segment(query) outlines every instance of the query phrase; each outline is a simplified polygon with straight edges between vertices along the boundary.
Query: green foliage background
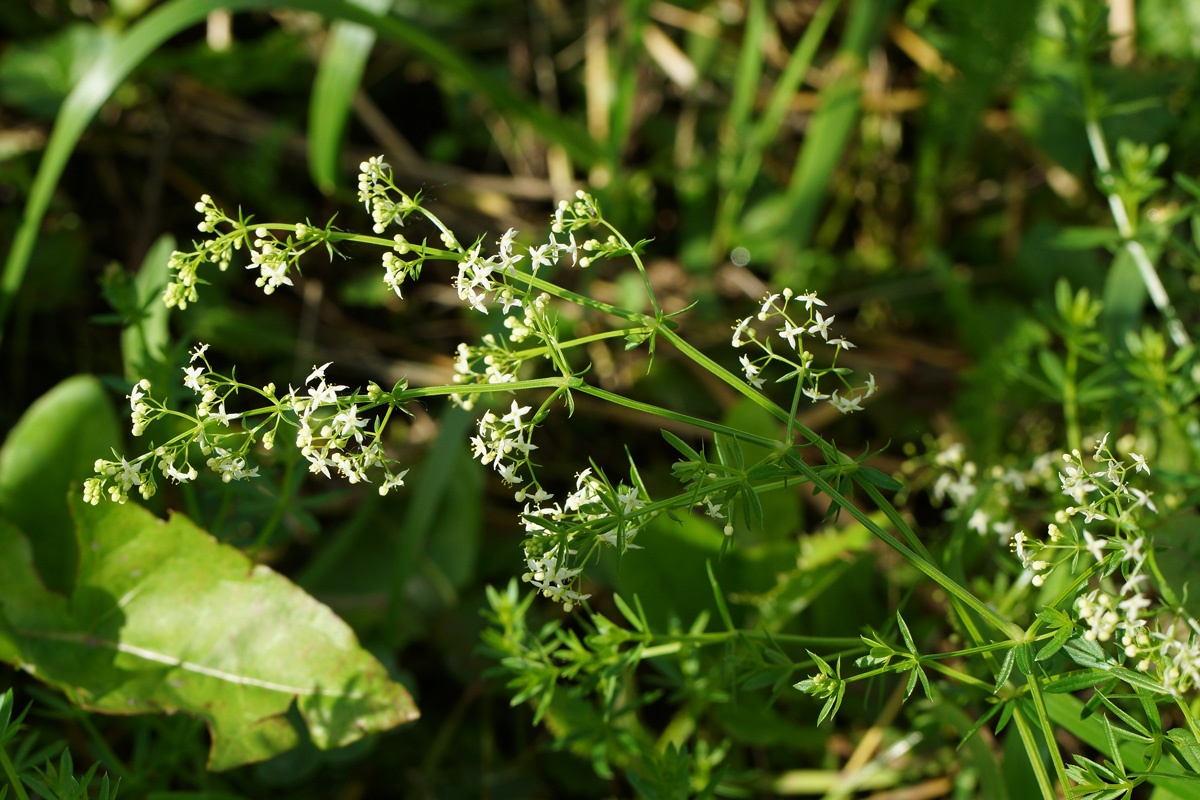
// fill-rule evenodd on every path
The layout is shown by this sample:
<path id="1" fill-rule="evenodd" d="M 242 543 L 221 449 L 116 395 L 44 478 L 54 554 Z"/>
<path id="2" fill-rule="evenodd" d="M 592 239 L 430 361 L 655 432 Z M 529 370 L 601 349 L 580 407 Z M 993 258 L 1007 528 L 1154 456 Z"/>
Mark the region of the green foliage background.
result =
<path id="1" fill-rule="evenodd" d="M 203 340 L 244 375 L 286 386 L 327 360 L 346 384 L 447 381 L 454 345 L 488 331 L 459 312 L 445 273 L 431 272 L 401 302 L 382 285 L 375 257 L 306 261 L 302 285 L 264 299 L 243 275 L 219 274 L 200 305 L 169 318 L 157 300 L 172 242 L 193 239 L 201 193 L 258 218 L 366 227 L 350 179 L 362 159 L 384 152 L 403 181 L 466 238 L 542 228 L 555 200 L 586 184 L 630 239 L 649 238 L 650 276 L 675 307 L 698 303 L 682 321 L 688 340 L 730 365 L 729 325 L 752 310 L 768 287 L 818 291 L 856 348 L 845 364 L 877 375 L 884 390 L 866 413 L 846 418 L 814 408 L 804 422 L 889 474 L 900 470 L 905 444 L 952 433 L 980 464 L 1005 466 L 1074 441 L 1059 381 L 1072 332 L 1053 326 L 1059 280 L 1105 301 L 1094 346 L 1116 352 L 1145 323 L 1160 324 L 1113 218 L 1085 125 L 1096 106 L 1139 231 L 1186 329 L 1196 331 L 1200 269 L 1189 187 L 1162 178 L 1200 175 L 1200 13 L 1194 3 L 1137 2 L 1131 38 L 1108 39 L 1105 16 L 1082 58 L 1059 1 L 589 2 L 438 2 L 50 0 L 0 5 L 0 244 L 7 256 L 0 282 L 0 510 L 0 541 L 30 550 L 42 590 L 72 596 L 84 540 L 67 503 L 97 458 L 128 448 L 122 398 L 138 376 L 179 400 L 186 349 Z M 202 715 L 103 717 L 72 706 L 28 675 L 0 666 L 39 741 L 66 740 L 80 768 L 96 762 L 132 797 L 679 797 L 717 789 L 722 796 L 840 795 L 899 787 L 934 787 L 957 796 L 1026 797 L 1037 791 L 1013 733 L 971 740 L 968 762 L 954 749 L 976 717 L 952 704 L 901 704 L 894 685 L 846 701 L 836 726 L 814 726 L 821 707 L 787 688 L 790 668 L 766 662 L 738 686 L 722 685 L 719 655 L 645 666 L 613 685 L 643 702 L 614 717 L 586 693 L 558 692 L 537 725 L 541 697 L 516 705 L 479 646 L 488 586 L 502 587 L 522 568 L 512 494 L 468 457 L 469 416 L 430 403 L 388 443 L 414 466 L 399 497 L 306 478 L 301 457 L 283 446 L 262 483 L 179 487 L 145 504 L 160 518 L 177 509 L 218 540 L 270 566 L 336 613 L 421 711 L 421 720 L 364 739 L 331 742 L 291 713 L 297 747 L 258 764 L 212 773 Z M 676 631 L 721 614 L 710 585 L 724 589 L 731 623 L 774 633 L 854 638 L 865 626 L 888 628 L 900 607 L 926 651 L 942 645 L 944 603 L 852 521 L 824 525 L 828 499 L 803 493 L 765 495 L 762 526 L 749 526 L 729 553 L 709 520 L 656 521 L 639 552 L 595 570 L 596 607 L 617 620 L 615 593 L 640 603 L 652 628 Z M 1186 510 L 1198 494 L 1195 395 L 1178 389 L 1165 346 L 1159 373 L 1089 364 L 1075 429 L 1132 433 L 1148 445 Z M 649 375 L 644 356 L 615 349 L 594 354 L 597 383 L 659 405 L 772 436 L 773 422 L 665 353 Z M 628 446 L 650 486 L 667 484 L 676 454 L 646 419 L 590 416 L 584 403 L 574 419 L 549 423 L 542 461 L 568 479 L 587 459 L 620 469 Z M 979 576 L 971 586 L 993 601 L 1005 597 L 1020 569 L 934 509 L 916 486 L 908 512 L 952 572 Z M 603 271 L 579 289 L 638 304 L 638 283 Z M 1194 513 L 1165 530 L 1180 564 L 1195 564 Z M 876 772 L 849 786 L 838 770 L 866 757 Z M 27 767 L 59 754 L 30 745 L 13 759 Z M 1103 749 L 1101 733 L 1074 722 L 1081 746 Z M 1072 697 L 1061 696 L 1055 722 L 1070 727 Z M 534 602 L 530 629 L 557 618 Z M 855 750 L 869 734 L 883 742 L 867 754 Z M 566 320 L 568 333 L 587 335 L 586 321 Z M 63 456 L 37 460 L 23 446 Z M 893 764 L 888 747 L 913 749 Z"/>

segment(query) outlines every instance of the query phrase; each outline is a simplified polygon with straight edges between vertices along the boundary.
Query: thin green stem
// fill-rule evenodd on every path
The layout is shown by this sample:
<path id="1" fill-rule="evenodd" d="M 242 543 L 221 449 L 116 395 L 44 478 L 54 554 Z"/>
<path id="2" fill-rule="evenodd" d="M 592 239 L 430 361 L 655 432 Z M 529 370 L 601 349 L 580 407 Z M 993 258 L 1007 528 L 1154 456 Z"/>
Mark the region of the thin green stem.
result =
<path id="1" fill-rule="evenodd" d="M 1061 754 L 1055 739 L 1055 732 L 1045 705 L 1039 680 L 1037 674 L 1029 674 L 1027 678 L 1027 684 L 1031 698 L 1037 711 L 1041 729 L 1059 781 L 1064 793 L 1068 792 L 1069 784 Z M 1036 671 L 1036 667 L 1032 668 Z"/>
<path id="2" fill-rule="evenodd" d="M 1168 604 L 1177 608 L 1180 606 L 1180 601 L 1174 590 L 1168 581 L 1166 581 L 1157 564 L 1154 547 L 1148 547 L 1146 551 L 1146 562 L 1154 576 L 1157 587 Z"/>
<path id="3" fill-rule="evenodd" d="M 400 390 L 391 394 L 394 405 L 402 405 L 412 399 L 428 397 L 454 395 L 504 393 L 546 388 L 557 389 L 561 388 L 582 389 L 586 387 L 581 378 L 556 376 L 530 380 L 488 384 L 469 384 L 442 386 L 420 387 Z"/>
<path id="4" fill-rule="evenodd" d="M 606 220 L 601 218 L 600 223 L 603 227 L 610 231 L 629 252 L 642 279 L 654 314 L 654 319 L 662 319 L 663 315 L 645 267 L 634 247 L 619 230 L 614 227 Z"/>
<path id="5" fill-rule="evenodd" d="M 1029 763 L 1033 770 L 1044 800 L 1056 800 L 1056 794 L 1048 774 L 1042 761 L 1040 748 L 1029 723 L 1019 702 L 1014 702 L 1013 709 L 1013 720 L 1017 726 L 1018 731 L 1026 752 Z M 1067 786 L 1063 783 L 1064 792 Z"/>
<path id="6" fill-rule="evenodd" d="M 1067 430 L 1068 448 L 1080 448 L 1081 434 L 1078 413 L 1077 388 L 1078 360 L 1078 347 L 1073 336 L 1068 336 L 1066 340 L 1067 352 L 1063 390 L 1063 396 L 1064 416 Z"/>

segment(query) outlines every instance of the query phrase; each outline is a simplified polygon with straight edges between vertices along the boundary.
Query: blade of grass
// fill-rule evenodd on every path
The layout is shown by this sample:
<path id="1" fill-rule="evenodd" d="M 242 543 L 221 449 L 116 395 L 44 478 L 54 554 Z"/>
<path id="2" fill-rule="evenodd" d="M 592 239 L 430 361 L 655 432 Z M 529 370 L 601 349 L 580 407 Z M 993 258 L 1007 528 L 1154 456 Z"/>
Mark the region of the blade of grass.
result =
<path id="1" fill-rule="evenodd" d="M 836 64 L 837 76 L 820 92 L 818 109 L 811 118 L 787 191 L 784 232 L 775 259 L 776 271 L 793 271 L 796 253 L 807 246 L 813 235 L 829 182 L 853 133 L 853 128 L 859 116 L 862 72 L 868 52 L 876 41 L 893 4 L 890 0 L 858 0 L 852 6 Z M 801 286 L 806 283 L 806 275 L 796 275 L 788 280 Z"/>
<path id="2" fill-rule="evenodd" d="M 711 249 L 714 258 L 726 250 L 755 178 L 759 174 L 765 149 L 777 137 L 790 104 L 810 66 L 841 0 L 824 0 L 789 59 L 773 89 L 761 118 L 752 126 L 747 126 L 745 118 L 750 106 L 741 109 L 739 93 L 743 91 L 742 63 L 740 64 L 729 119 L 737 136 L 731 136 L 725 141 L 729 148 L 722 178 L 723 198 L 718 214 Z M 760 48 L 743 45 L 743 56 L 753 50 L 756 64 L 761 63 Z M 756 71 L 748 91 L 751 97 L 758 78 Z M 751 20 L 747 26 L 747 39 L 752 29 Z M 751 15 L 761 4 L 752 4 Z M 742 157 L 735 167 L 734 162 L 739 153 Z"/>
<path id="3" fill-rule="evenodd" d="M 436 526 L 435 514 L 442 506 L 448 493 L 455 491 L 455 466 L 459 461 L 461 446 L 473 418 L 470 412 L 455 407 L 443 415 L 437 440 L 421 464 L 419 472 L 413 481 L 412 498 L 420 498 L 409 504 L 401 526 L 389 594 L 385 623 L 387 631 L 392 634 L 400 633 L 404 609 L 403 591 L 408 579 L 417 567 L 418 557 Z"/>
<path id="4" fill-rule="evenodd" d="M 339 185 L 339 158 L 343 133 L 355 93 L 359 87 L 365 66 L 376 39 L 375 31 L 370 27 L 340 20 L 332 25 L 319 62 L 311 93 L 308 126 L 308 158 L 310 173 L 314 182 L 323 193 L 332 194 Z M 391 0 L 349 0 L 376 15 L 384 14 L 391 6 Z"/>
<path id="5" fill-rule="evenodd" d="M 522 120 L 542 137 L 563 146 L 576 159 L 590 166 L 601 159 L 600 147 L 582 130 L 508 88 L 418 25 L 395 17 L 376 17 L 368 10 L 344 0 L 173 0 L 152 11 L 127 30 L 103 56 L 96 61 L 64 101 L 37 172 L 24 212 L 0 278 L 0 345 L 3 341 L 4 327 L 24 277 L 51 195 L 81 135 L 103 104 L 136 67 L 170 38 L 203 20 L 212 11 L 221 7 L 233 11 L 280 8 L 315 12 L 373 28 L 379 35 L 408 46 L 447 79 L 482 95 L 508 118 Z"/>

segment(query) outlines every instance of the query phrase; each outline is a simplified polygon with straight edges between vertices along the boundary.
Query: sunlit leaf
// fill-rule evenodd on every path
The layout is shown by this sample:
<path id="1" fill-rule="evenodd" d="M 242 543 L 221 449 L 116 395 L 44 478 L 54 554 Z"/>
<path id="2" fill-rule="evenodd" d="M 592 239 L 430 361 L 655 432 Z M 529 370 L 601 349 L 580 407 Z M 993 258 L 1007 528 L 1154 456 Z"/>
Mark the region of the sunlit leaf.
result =
<path id="1" fill-rule="evenodd" d="M 135 504 L 87 506 L 80 497 L 72 502 L 81 557 L 77 583 L 71 598 L 48 591 L 32 572 L 29 546 L 16 527 L 0 522 L 0 583 L 6 591 L 0 612 L 0 657 L 64 691 L 73 702 L 87 709 L 113 714 L 186 713 L 205 718 L 212 736 L 209 768 L 220 770 L 269 758 L 298 745 L 301 736 L 286 716 L 294 702 L 313 742 L 320 748 L 336 748 L 416 718 L 418 713 L 406 688 L 392 681 L 376 659 L 360 647 L 352 630 L 328 609 L 269 568 L 254 564 L 239 551 L 216 541 L 179 514 L 164 522 Z"/>

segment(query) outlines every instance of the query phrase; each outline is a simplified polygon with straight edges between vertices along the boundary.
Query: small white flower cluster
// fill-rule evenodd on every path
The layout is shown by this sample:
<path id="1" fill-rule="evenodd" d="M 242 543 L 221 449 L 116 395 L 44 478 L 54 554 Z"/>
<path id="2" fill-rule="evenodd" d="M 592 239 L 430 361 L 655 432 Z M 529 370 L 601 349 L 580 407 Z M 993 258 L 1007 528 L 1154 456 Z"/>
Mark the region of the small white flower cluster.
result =
<path id="1" fill-rule="evenodd" d="M 1050 490 L 1058 485 L 1054 465 L 1060 454 L 1054 453 L 1039 455 L 1027 469 L 996 465 L 982 474 L 975 462 L 967 458 L 963 444 L 943 439 L 930 444 L 930 454 L 905 463 L 904 470 L 911 472 L 923 467 L 930 467 L 937 475 L 930 488 L 932 503 L 940 506 L 948 500 L 951 506 L 944 514 L 947 519 L 954 520 L 967 513 L 967 528 L 983 536 L 994 532 L 1002 542 L 1010 541 L 1019 527 L 1011 512 L 1014 499 L 1023 496 L 1033 489 Z"/>
<path id="2" fill-rule="evenodd" d="M 1071 564 L 1082 554 L 1096 561 L 1100 584 L 1075 599 L 1074 608 L 1087 640 L 1104 643 L 1118 637 L 1123 657 L 1136 661 L 1138 671 L 1157 674 L 1163 691 L 1178 696 L 1200 685 L 1200 624 L 1175 608 L 1169 613 L 1148 596 L 1150 578 L 1145 568 L 1151 546 L 1141 532 L 1139 517 L 1143 509 L 1158 513 L 1150 493 L 1128 483 L 1132 476 L 1152 471 L 1144 456 L 1128 451 L 1129 462 L 1116 457 L 1107 445 L 1108 433 L 1101 437 L 1091 457 L 1097 468 L 1089 469 L 1078 449 L 1061 456 L 1066 466 L 1057 474 L 1060 492 L 1074 504 L 1056 513 L 1045 542 L 1032 539 L 1022 530 L 1013 537 L 1013 548 L 1025 569 L 1033 574 L 1032 583 L 1039 587 L 1057 566 Z M 1106 538 L 1076 524 L 1094 526 L 1102 522 L 1112 526 L 1112 533 Z M 1111 588 L 1107 578 L 1119 569 L 1121 580 L 1119 588 Z M 1161 621 L 1169 618 L 1165 630 Z M 1054 550 L 1061 555 L 1054 561 Z"/>
<path id="3" fill-rule="evenodd" d="M 294 264 L 298 256 L 290 241 L 281 247 L 281 243 L 271 235 L 267 228 L 259 227 L 256 231 L 255 249 L 250 254 L 252 263 L 245 268 L 250 269 L 258 269 L 260 274 L 256 281 L 256 286 L 261 287 L 265 295 L 270 295 L 281 285 L 293 286 L 293 282 L 288 275 L 289 268 Z"/>
<path id="4" fill-rule="evenodd" d="M 876 393 L 877 387 L 874 376 L 870 374 L 864 386 L 852 387 L 844 377 L 850 370 L 836 367 L 836 359 L 843 349 L 852 349 L 854 345 L 842 337 L 831 337 L 830 326 L 836 317 L 825 317 L 819 309 L 827 305 L 812 292 L 797 295 L 788 287 L 781 294 L 767 293 L 757 314 L 740 320 L 734 325 L 731 343 L 736 349 L 748 344 L 758 345 L 764 355 L 754 359 L 744 354 L 739 359 L 747 381 L 756 388 L 762 389 L 765 381 L 760 376 L 764 368 L 773 362 L 778 362 L 790 369 L 777 383 L 795 378 L 801 385 L 801 393 L 814 402 L 825 400 L 843 415 L 862 410 L 862 403 Z M 804 336 L 819 337 L 823 343 L 834 348 L 831 367 L 812 368 L 815 354 L 804 347 Z M 776 353 L 772 338 L 769 334 L 760 339 L 753 323 L 757 321 L 770 324 L 776 336 L 786 342 L 791 352 Z M 821 392 L 820 380 L 831 373 L 844 383 L 844 389 L 836 389 L 829 393 Z M 792 303 L 804 305 L 807 316 L 801 322 L 787 310 Z"/>
<path id="5" fill-rule="evenodd" d="M 523 466 L 528 466 L 529 453 L 537 448 L 530 440 L 533 428 L 532 422 L 527 422 L 522 419 L 532 409 L 528 406 L 520 406 L 515 399 L 508 414 L 499 417 L 490 410 L 484 412 L 478 423 L 478 435 L 471 438 L 472 453 L 480 462 L 493 468 L 507 485 L 518 485 L 526 480 L 516 472 Z"/>
<path id="6" fill-rule="evenodd" d="M 648 519 L 640 510 L 646 505 L 638 489 L 622 484 L 614 486 L 589 468 L 576 475 L 576 489 L 560 504 L 551 504 L 552 495 L 539 488 L 534 492 L 518 492 L 518 500 L 527 500 L 522 517 L 528 537 L 523 545 L 528 567 L 521 580 L 532 584 L 546 597 L 562 603 L 565 611 L 570 612 L 576 604 L 591 597 L 578 591 L 582 564 L 574 565 L 578 558 L 577 546 L 588 533 L 592 541 L 616 547 L 623 542 L 626 548 L 638 548 L 632 541 Z"/>
<path id="7" fill-rule="evenodd" d="M 456 351 L 453 382 L 460 385 L 497 384 L 516 382 L 521 365 L 534 356 L 530 350 L 518 351 L 511 348 L 510 343 L 521 343 L 533 335 L 545 342 L 552 334 L 553 326 L 548 316 L 550 295 L 541 293 L 525 304 L 523 317 L 508 316 L 504 323 L 509 332 L 508 337 L 485 334 L 478 345 L 459 344 Z M 450 395 L 451 402 L 467 410 L 472 410 L 479 395 L 472 393 L 455 393 Z M 550 348 L 546 348 L 540 355 L 548 357 Z"/>
<path id="8" fill-rule="evenodd" d="M 711 496 L 705 496 L 697 506 L 703 505 L 705 514 L 716 522 L 725 521 L 723 528 L 723 533 L 727 536 L 732 536 L 734 532 L 734 528 L 732 524 L 732 520 L 727 520 L 726 515 L 721 512 L 725 509 L 725 503 L 714 502 Z M 717 476 L 711 473 L 709 477 L 715 479 Z"/>
<path id="9" fill-rule="evenodd" d="M 196 272 L 201 264 L 210 262 L 217 264 L 220 271 L 226 271 L 232 259 L 233 251 L 241 248 L 243 236 L 239 233 L 218 235 L 215 239 L 202 241 L 192 253 L 176 251 L 171 254 L 167 265 L 172 277 L 164 290 L 163 301 L 168 308 L 177 307 L 183 311 L 189 303 L 198 301 L 197 287 L 199 280 Z M 210 195 L 204 194 L 194 208 L 205 216 L 196 228 L 203 233 L 216 233 L 218 224 L 232 222 L 214 203 Z"/>
<path id="10" fill-rule="evenodd" d="M 1014 534 L 1012 545 L 1023 566 L 1033 574 L 1032 583 L 1039 587 L 1055 567 L 1078 554 L 1086 553 L 1099 562 L 1103 562 L 1107 552 L 1121 551 L 1120 563 L 1125 564 L 1128 578 L 1120 594 L 1136 590 L 1144 576 L 1140 573 L 1145 559 L 1143 538 L 1138 534 L 1137 513 L 1143 506 L 1157 513 L 1150 494 L 1128 483 L 1129 472 L 1150 472 L 1144 457 L 1131 452 L 1132 467 L 1114 456 L 1107 446 L 1108 433 L 1099 440 L 1091 459 L 1101 468 L 1090 472 L 1078 450 L 1060 455 L 1065 465 L 1056 475 L 1059 492 L 1076 504 L 1082 504 L 1089 495 L 1096 495 L 1085 505 L 1072 505 L 1056 512 L 1054 522 L 1048 526 L 1046 543 L 1031 538 L 1023 531 Z M 1103 521 L 1115 526 L 1118 535 L 1110 541 L 1081 527 L 1077 531 L 1075 521 L 1078 517 L 1084 526 Z M 1100 635 L 1108 626 L 1092 626 L 1101 641 L 1108 639 Z M 1064 556 L 1053 561 L 1049 551 L 1060 551 Z M 1098 620 L 1092 612 L 1088 617 L 1090 625 Z M 1088 607 L 1091 612 L 1100 607 L 1092 603 Z M 1041 477 L 1040 471 L 1037 476 L 1029 476 L 1029 482 Z M 1039 464 L 1044 463 L 1046 456 L 1039 459 Z"/>
<path id="11" fill-rule="evenodd" d="M 146 454 L 130 462 L 114 452 L 117 461 L 110 461 L 99 459 L 94 463 L 94 470 L 98 476 L 85 480 L 83 488 L 84 501 L 96 506 L 106 493 L 111 501 L 123 504 L 127 501 L 130 490 L 136 487 L 143 499 L 148 499 L 154 495 L 155 487 L 150 469 L 141 469 L 151 454 Z"/>
<path id="12" fill-rule="evenodd" d="M 298 418 L 296 445 L 309 464 L 309 472 L 331 478 L 331 468 L 351 483 L 371 483 L 368 471 L 377 466 L 383 468 L 384 478 L 379 488 L 380 495 L 385 495 L 393 488 L 403 485 L 407 470 L 395 474 L 390 468 L 391 461 L 384 456 L 378 425 L 367 443 L 364 432 L 369 420 L 360 417 L 357 403 L 338 396 L 348 386 L 329 384 L 324 374 L 332 361 L 314 369 L 306 378 L 306 396 L 291 388 L 285 400 Z M 352 451 L 348 450 L 352 441 L 357 449 Z"/>
<path id="13" fill-rule="evenodd" d="M 148 424 L 159 417 L 146 401 L 147 393 L 151 387 L 150 382 L 143 378 L 131 389 L 131 394 L 126 397 L 130 400 L 132 424 L 132 435 L 141 436 Z"/>
<path id="14" fill-rule="evenodd" d="M 245 386 L 212 371 L 205 355 L 209 345 L 198 345 L 184 371 L 184 385 L 198 396 L 193 428 L 132 461 L 117 456 L 118 461 L 96 461 L 96 476 L 84 482 L 85 501 L 95 504 L 107 493 L 111 500 L 123 503 L 134 486 L 145 499 L 156 492 L 153 470 L 155 463 L 166 478 L 182 484 L 196 479 L 198 474 L 187 453 L 194 443 L 206 458 L 206 466 L 226 483 L 259 477 L 258 467 L 250 467 L 246 461 L 250 447 L 259 439 L 266 450 L 272 448 L 279 424 L 285 419 L 285 411 L 296 414 L 297 445 L 310 464 L 310 471 L 331 477 L 331 467 L 352 483 L 371 482 L 367 471 L 378 466 L 384 474 L 378 491 L 385 496 L 390 489 L 403 485 L 406 472 L 391 469 L 395 462 L 384 457 L 379 424 L 369 436 L 363 433 L 369 421 L 359 416 L 358 396 L 345 399 L 338 394 L 348 387 L 328 384 L 323 373 L 330 363 L 315 369 L 306 381 L 308 394 L 298 396 L 294 388 L 282 399 L 276 397 L 274 384 L 259 388 Z M 130 394 L 134 433 L 140 435 L 147 424 L 169 412 L 148 403 L 150 384 L 141 380 Z M 268 401 L 268 406 L 245 414 L 226 411 L 226 400 L 240 389 L 249 389 Z M 383 392 L 374 386 L 368 397 L 372 406 L 382 401 Z M 231 431 L 233 422 L 242 418 L 245 426 Z M 250 416 L 266 417 L 255 425 L 247 421 Z M 347 451 L 352 441 L 357 450 Z"/>
<path id="15" fill-rule="evenodd" d="M 403 225 L 404 219 L 418 207 L 416 199 L 407 196 L 395 188 L 389 165 L 385 163 L 382 157 L 372 157 L 359 165 L 358 200 L 362 202 L 374 221 L 373 230 L 376 234 L 380 234 L 393 222 Z M 399 197 L 393 200 L 393 193 Z"/>

